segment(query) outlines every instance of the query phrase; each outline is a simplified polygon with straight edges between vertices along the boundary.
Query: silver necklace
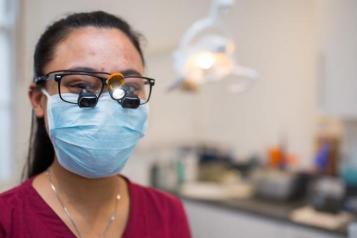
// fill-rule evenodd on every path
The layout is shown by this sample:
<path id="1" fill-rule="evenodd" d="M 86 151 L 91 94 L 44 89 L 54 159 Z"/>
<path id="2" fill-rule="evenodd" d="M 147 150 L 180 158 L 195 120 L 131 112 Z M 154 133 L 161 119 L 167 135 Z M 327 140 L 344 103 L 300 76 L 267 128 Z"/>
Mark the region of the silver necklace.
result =
<path id="1" fill-rule="evenodd" d="M 47 170 L 47 173 L 50 185 L 52 190 L 53 190 L 58 201 L 62 207 L 63 210 L 67 218 L 68 218 L 76 233 L 79 238 L 83 238 L 78 227 L 75 222 L 66 206 L 64 204 L 61 198 L 60 198 L 58 190 L 56 188 L 53 183 L 51 174 L 49 170 Z M 109 218 L 108 222 L 101 236 L 101 238 L 104 238 L 108 230 L 112 223 L 116 220 L 117 216 L 117 208 L 118 202 L 121 198 L 120 193 L 118 192 L 115 198 L 115 206 L 114 210 L 112 214 Z"/>

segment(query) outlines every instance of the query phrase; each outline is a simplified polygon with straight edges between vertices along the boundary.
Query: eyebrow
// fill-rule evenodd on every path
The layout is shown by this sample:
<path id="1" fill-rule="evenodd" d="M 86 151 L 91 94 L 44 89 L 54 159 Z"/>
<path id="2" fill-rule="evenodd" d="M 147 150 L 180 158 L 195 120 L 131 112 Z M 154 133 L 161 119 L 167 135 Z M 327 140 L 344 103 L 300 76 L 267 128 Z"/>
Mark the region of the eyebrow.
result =
<path id="1" fill-rule="evenodd" d="M 89 67 L 83 67 L 80 66 L 76 67 L 70 68 L 67 70 L 72 71 L 83 71 L 88 72 L 99 73 L 112 74 L 108 72 L 97 71 L 96 69 Z M 113 72 L 119 72 L 123 74 L 125 76 L 141 76 L 141 75 L 137 70 L 131 69 L 126 69 L 128 70 L 116 71 Z"/>

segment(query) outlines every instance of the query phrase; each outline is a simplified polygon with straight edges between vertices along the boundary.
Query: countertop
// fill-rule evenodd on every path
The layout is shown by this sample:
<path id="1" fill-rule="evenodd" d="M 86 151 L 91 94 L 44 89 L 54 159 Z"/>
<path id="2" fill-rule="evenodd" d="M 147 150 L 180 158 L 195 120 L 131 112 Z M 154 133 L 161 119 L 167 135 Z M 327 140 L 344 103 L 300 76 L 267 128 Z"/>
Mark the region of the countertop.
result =
<path id="1" fill-rule="evenodd" d="M 296 209 L 304 206 L 307 204 L 303 201 L 276 202 L 262 200 L 257 198 L 241 199 L 230 199 L 218 201 L 208 200 L 196 198 L 193 198 L 175 193 L 184 200 L 188 200 L 195 203 L 199 203 L 217 207 L 223 209 L 227 209 L 230 211 L 236 211 L 246 213 L 250 215 L 257 216 L 263 218 L 274 219 L 275 221 L 288 223 L 293 225 L 305 227 L 321 231 L 340 235 L 347 236 L 347 225 L 338 229 L 327 229 L 320 227 L 296 222 L 290 219 L 289 214 Z"/>

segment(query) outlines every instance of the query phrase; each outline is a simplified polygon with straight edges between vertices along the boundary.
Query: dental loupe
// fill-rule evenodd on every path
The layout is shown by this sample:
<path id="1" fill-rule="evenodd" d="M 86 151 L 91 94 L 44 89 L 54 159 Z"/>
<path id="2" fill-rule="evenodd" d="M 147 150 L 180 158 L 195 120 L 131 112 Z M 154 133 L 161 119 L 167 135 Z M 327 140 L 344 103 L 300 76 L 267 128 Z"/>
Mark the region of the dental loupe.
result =
<path id="1" fill-rule="evenodd" d="M 105 82 L 108 87 L 109 93 L 113 100 L 117 101 L 123 108 L 129 108 L 134 109 L 140 107 L 140 100 L 138 96 L 134 94 L 132 89 L 127 85 L 125 85 L 125 81 L 124 76 L 120 73 L 112 73 Z M 95 93 L 91 92 L 86 89 L 82 89 L 79 94 L 77 103 L 79 107 L 84 108 L 91 108 L 95 107 L 98 101 L 98 98 Z"/>

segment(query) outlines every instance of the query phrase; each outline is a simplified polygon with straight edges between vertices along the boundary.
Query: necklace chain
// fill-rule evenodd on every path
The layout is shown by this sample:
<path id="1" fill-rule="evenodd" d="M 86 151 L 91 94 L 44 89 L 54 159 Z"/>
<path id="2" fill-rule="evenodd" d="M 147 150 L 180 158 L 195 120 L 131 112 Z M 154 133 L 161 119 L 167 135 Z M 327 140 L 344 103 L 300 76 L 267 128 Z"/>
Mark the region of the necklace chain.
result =
<path id="1" fill-rule="evenodd" d="M 66 216 L 67 217 L 78 236 L 79 238 L 83 238 L 77 225 L 75 222 L 66 206 L 64 204 L 62 200 L 59 195 L 59 193 L 57 189 L 54 185 L 52 179 L 51 173 L 48 169 L 47 172 L 47 173 L 49 181 L 51 188 L 54 192 L 56 197 L 62 208 Z M 115 206 L 114 210 L 112 214 L 109 218 L 106 226 L 101 236 L 101 238 L 104 238 L 108 230 L 112 223 L 116 220 L 117 216 L 117 208 L 118 202 L 121 198 L 120 193 L 118 192 L 115 198 Z"/>

